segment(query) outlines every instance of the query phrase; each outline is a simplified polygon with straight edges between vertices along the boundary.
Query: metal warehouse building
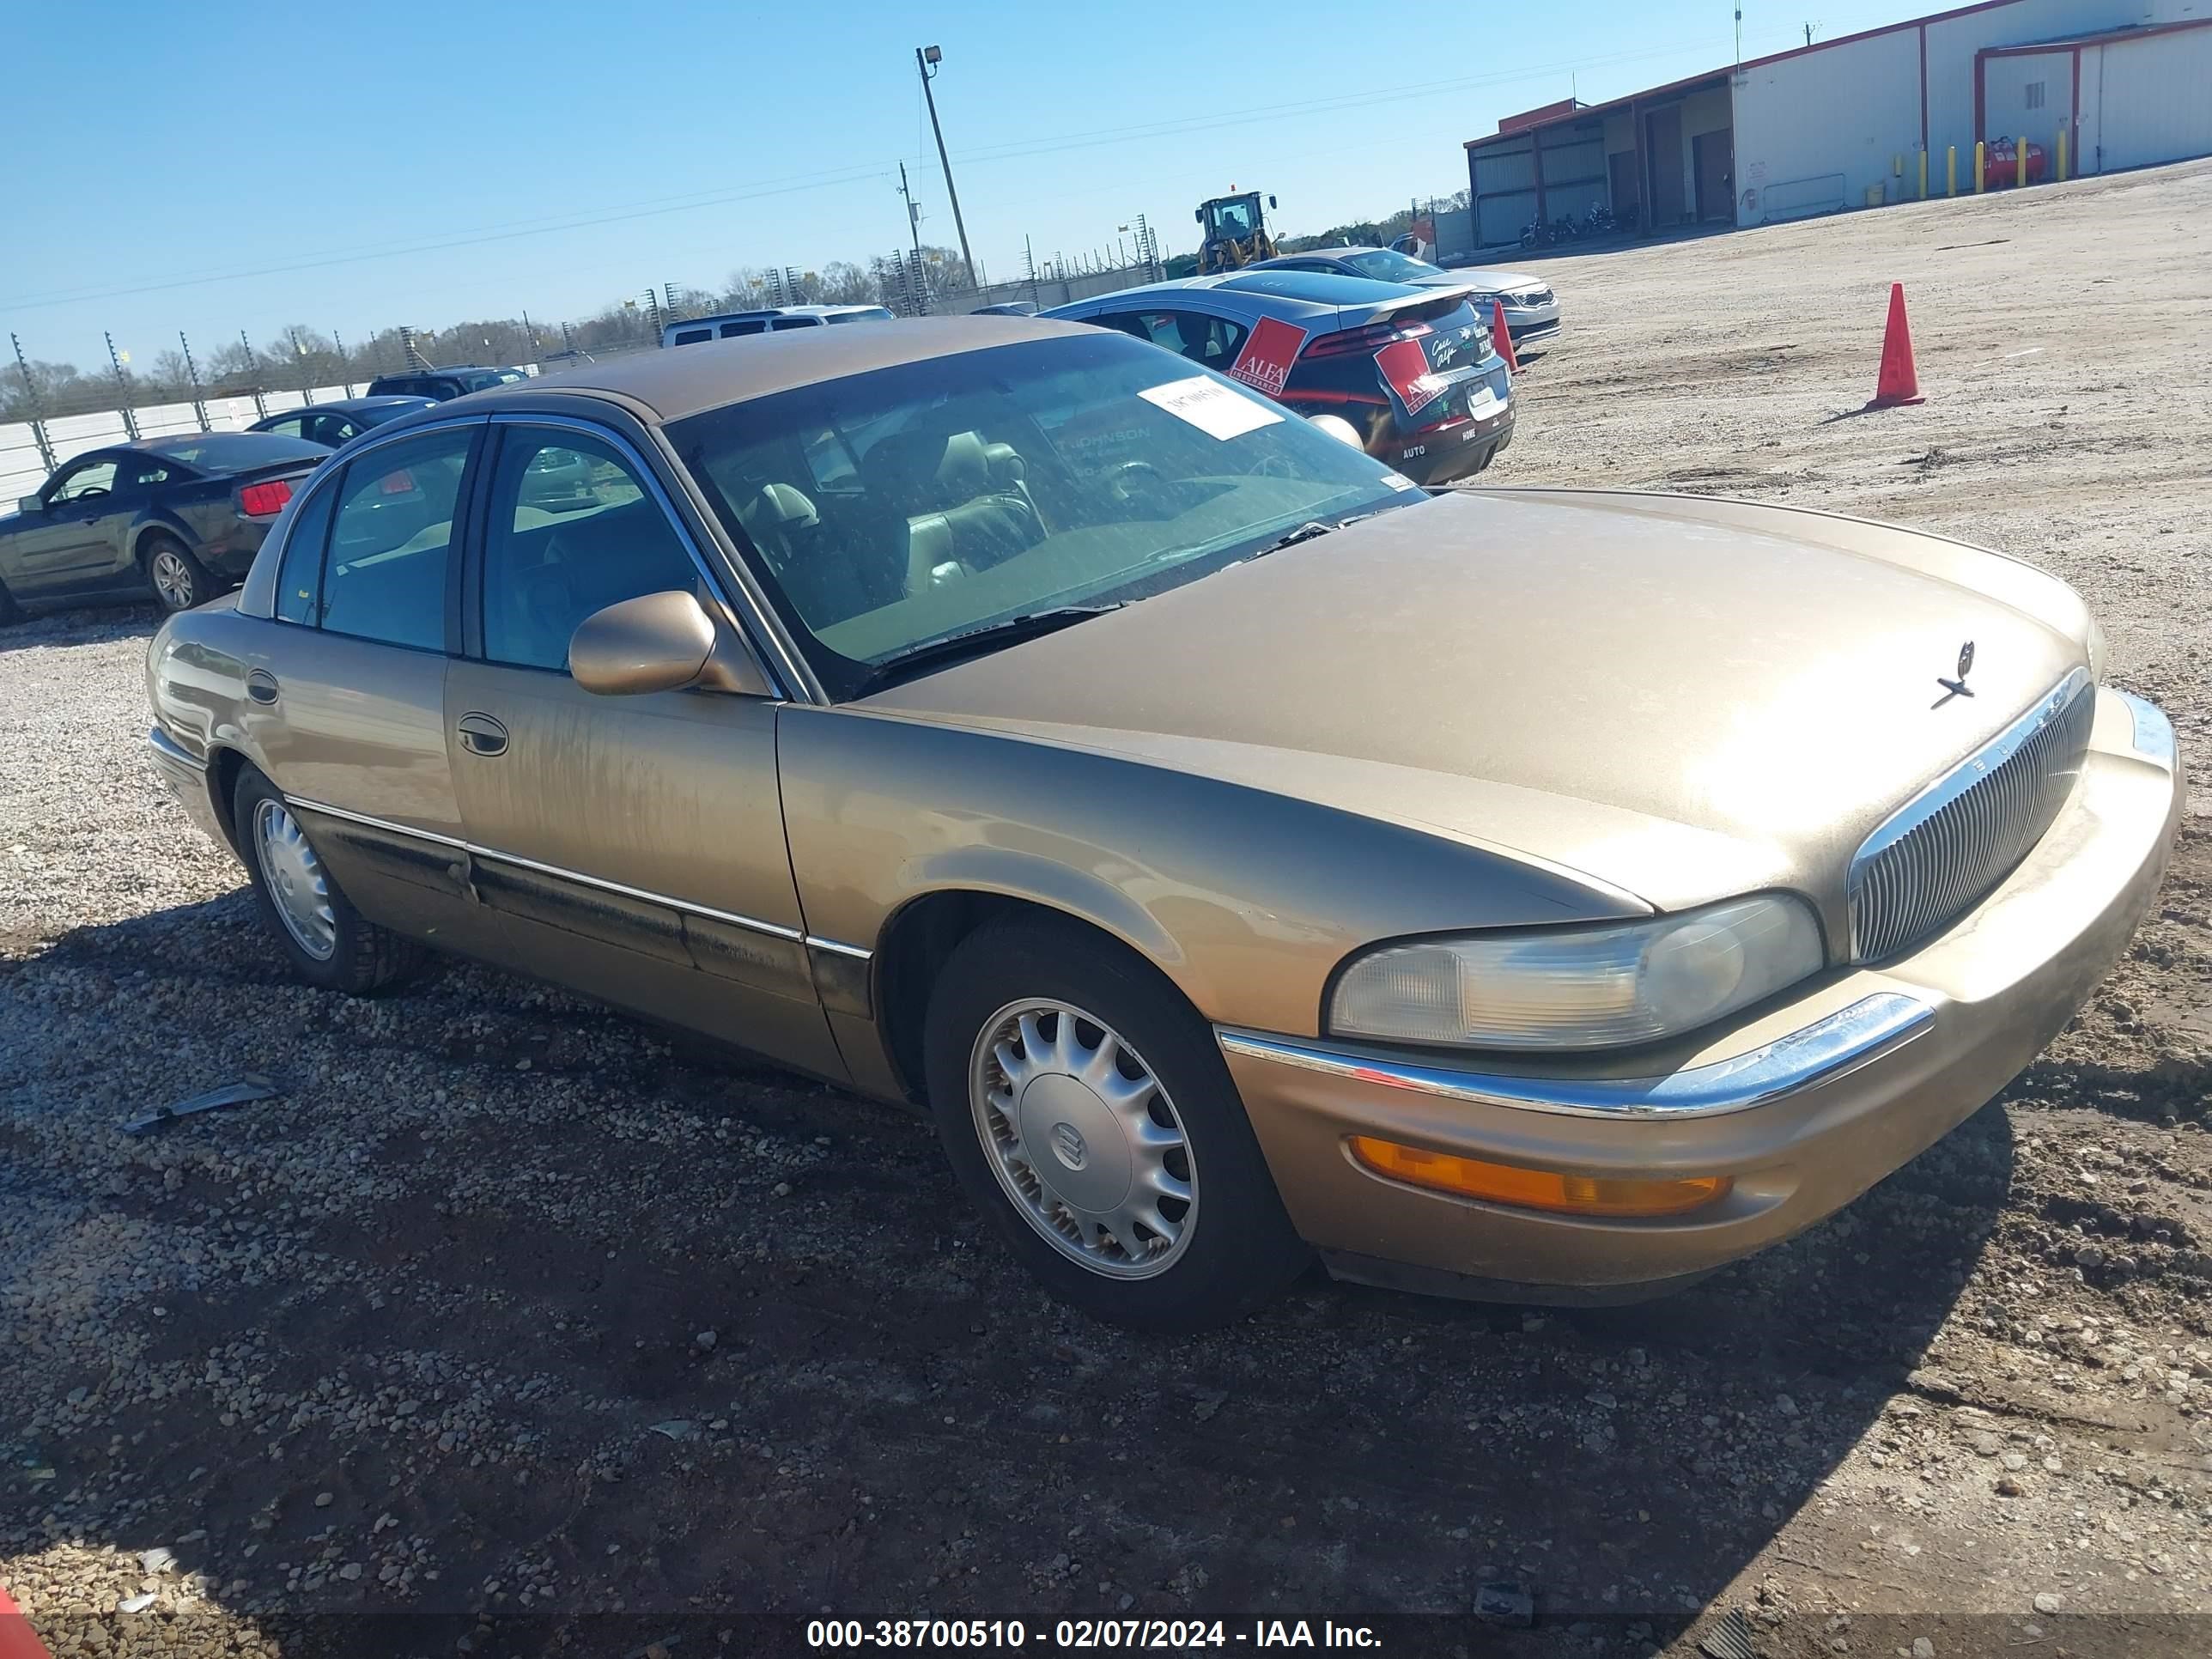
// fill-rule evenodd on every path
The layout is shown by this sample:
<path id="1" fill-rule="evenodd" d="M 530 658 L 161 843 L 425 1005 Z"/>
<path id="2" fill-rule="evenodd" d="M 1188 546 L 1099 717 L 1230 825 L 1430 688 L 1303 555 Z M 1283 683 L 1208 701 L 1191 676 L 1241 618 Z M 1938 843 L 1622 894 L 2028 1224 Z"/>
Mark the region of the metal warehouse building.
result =
<path id="1" fill-rule="evenodd" d="M 2069 177 L 2212 154 L 2212 0 L 1988 0 L 1984 2 L 1790 51 L 1589 106 L 1571 100 L 1501 121 L 1498 133 L 1467 143 L 1476 246 L 1510 246 L 1529 222 L 1582 216 L 1598 203 L 1651 232 L 1712 221 L 1750 226 L 1917 196 L 1924 153 L 1929 194 L 1944 194 L 1955 149 L 1958 191 L 1972 191 L 1975 142 L 2026 137 L 2055 161 L 2063 130 Z"/>

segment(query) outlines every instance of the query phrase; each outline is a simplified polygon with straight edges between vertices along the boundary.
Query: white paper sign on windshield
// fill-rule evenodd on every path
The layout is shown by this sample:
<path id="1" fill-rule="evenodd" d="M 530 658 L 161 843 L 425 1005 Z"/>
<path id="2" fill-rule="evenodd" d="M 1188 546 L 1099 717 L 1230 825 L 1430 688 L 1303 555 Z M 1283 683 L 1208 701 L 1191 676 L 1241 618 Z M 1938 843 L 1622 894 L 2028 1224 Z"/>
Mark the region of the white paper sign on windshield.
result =
<path id="1" fill-rule="evenodd" d="M 1283 414 L 1205 376 L 1197 376 L 1139 391 L 1138 396 L 1218 440 L 1226 440 L 1284 420 Z"/>

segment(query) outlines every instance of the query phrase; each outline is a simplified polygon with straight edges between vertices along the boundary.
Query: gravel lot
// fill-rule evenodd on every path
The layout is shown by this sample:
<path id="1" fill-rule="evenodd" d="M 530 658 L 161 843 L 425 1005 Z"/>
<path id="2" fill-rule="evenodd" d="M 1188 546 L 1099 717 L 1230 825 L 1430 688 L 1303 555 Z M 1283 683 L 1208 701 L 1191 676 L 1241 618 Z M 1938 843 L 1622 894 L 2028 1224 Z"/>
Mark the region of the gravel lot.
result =
<path id="1" fill-rule="evenodd" d="M 2160 906 L 2093 1005 L 1996 1104 L 1827 1225 L 1683 1296 L 1632 1310 L 1544 1314 L 1420 1301 L 1314 1282 L 1234 1334 L 1170 1345 L 1095 1328 L 1043 1301 L 976 1235 L 922 1122 L 777 1073 L 703 1060 L 590 1004 L 458 964 L 394 1000 L 348 1002 L 295 987 L 257 931 L 237 866 L 204 842 L 140 764 L 146 612 L 46 620 L 0 639 L 0 1577 L 55 1654 L 742 1651 L 747 1613 L 1308 1616 L 1468 1609 L 1486 1580 L 1530 1586 L 1538 1623 L 1499 1650 L 1562 1654 L 1730 1653 L 2172 1654 L 2212 1650 L 2208 1068 L 2212 1045 L 2212 164 L 1989 198 L 1540 262 L 1565 299 L 1571 333 L 1523 376 L 1521 430 L 1490 482 L 1595 483 L 1703 490 L 1835 508 L 1936 529 L 2037 560 L 2087 591 L 2111 636 L 2112 678 L 2169 709 L 2189 753 L 2193 806 Z M 1907 283 L 1926 405 L 1867 415 L 1889 280 Z M 276 1078 L 283 1097 L 127 1139 L 127 1117 L 252 1071 Z"/>

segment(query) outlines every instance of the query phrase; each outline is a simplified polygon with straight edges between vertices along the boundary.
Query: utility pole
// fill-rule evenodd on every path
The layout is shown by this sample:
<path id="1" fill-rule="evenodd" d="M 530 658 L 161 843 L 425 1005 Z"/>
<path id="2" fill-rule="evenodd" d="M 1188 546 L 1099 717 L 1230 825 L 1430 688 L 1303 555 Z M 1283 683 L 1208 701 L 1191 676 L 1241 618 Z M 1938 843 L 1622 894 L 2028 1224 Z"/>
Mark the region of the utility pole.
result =
<path id="1" fill-rule="evenodd" d="M 937 46 L 916 49 L 915 56 L 946 186 L 959 240 L 969 286 L 975 286 L 975 268 L 934 102 L 931 82 L 936 68 L 941 62 L 942 52 Z"/>
<path id="2" fill-rule="evenodd" d="M 341 383 L 344 387 L 349 398 L 353 394 L 353 384 L 350 379 L 350 363 L 349 355 L 337 331 L 333 330 L 332 337 L 335 354 L 339 360 Z"/>
<path id="3" fill-rule="evenodd" d="M 212 429 L 195 361 L 186 337 L 180 330 L 179 339 L 191 386 L 192 407 L 201 430 L 205 433 Z"/>
<path id="4" fill-rule="evenodd" d="M 902 160 L 899 164 L 900 191 L 906 204 L 913 246 L 914 270 L 917 283 L 915 315 L 927 314 L 926 283 L 920 281 L 924 271 L 919 240 L 919 209 L 912 197 L 904 165 Z"/>
<path id="5" fill-rule="evenodd" d="M 526 333 L 530 341 L 533 357 L 541 354 L 542 347 L 538 332 L 529 317 L 526 307 L 520 312 Z"/>
<path id="6" fill-rule="evenodd" d="M 677 320 L 676 314 L 678 309 L 673 283 L 663 283 L 663 292 L 665 301 L 665 314 L 670 320 Z"/>
<path id="7" fill-rule="evenodd" d="M 1030 236 L 1024 234 L 1024 264 L 1026 278 L 1030 292 L 1030 302 L 1042 309 L 1038 283 L 1038 276 Z"/>
<path id="8" fill-rule="evenodd" d="M 141 437 L 131 406 L 131 388 L 123 364 L 128 354 L 118 354 L 110 333 L 103 332 L 122 402 L 120 412 L 130 441 L 135 441 Z"/>
<path id="9" fill-rule="evenodd" d="M 42 404 L 18 337 L 11 331 L 10 339 L 32 418 L 30 422 L 34 441 L 44 465 L 51 472 L 56 466 L 54 453 L 45 429 Z"/>

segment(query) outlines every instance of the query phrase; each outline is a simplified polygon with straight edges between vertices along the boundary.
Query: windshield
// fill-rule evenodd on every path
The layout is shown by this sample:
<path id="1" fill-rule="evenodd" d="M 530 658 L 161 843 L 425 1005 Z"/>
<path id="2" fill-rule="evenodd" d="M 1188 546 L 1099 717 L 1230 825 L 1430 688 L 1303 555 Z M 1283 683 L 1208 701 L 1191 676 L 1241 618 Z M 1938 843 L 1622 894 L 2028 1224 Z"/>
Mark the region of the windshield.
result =
<path id="1" fill-rule="evenodd" d="M 833 696 L 853 696 L 875 669 L 931 642 L 1045 610 L 1146 598 L 1214 572 L 1304 526 L 1425 500 L 1409 483 L 1357 449 L 1245 388 L 1115 332 L 1034 340 L 877 370 L 724 408 L 672 423 L 667 432 Z"/>
<path id="2" fill-rule="evenodd" d="M 1376 280 L 1401 283 L 1413 283 L 1445 273 L 1437 266 L 1393 250 L 1376 250 L 1342 256 L 1340 262 L 1355 269 L 1359 275 Z"/>
<path id="3" fill-rule="evenodd" d="M 1257 214 L 1257 198 L 1240 198 L 1209 204 L 1209 229 L 1214 235 L 1243 240 L 1251 235 Z"/>

